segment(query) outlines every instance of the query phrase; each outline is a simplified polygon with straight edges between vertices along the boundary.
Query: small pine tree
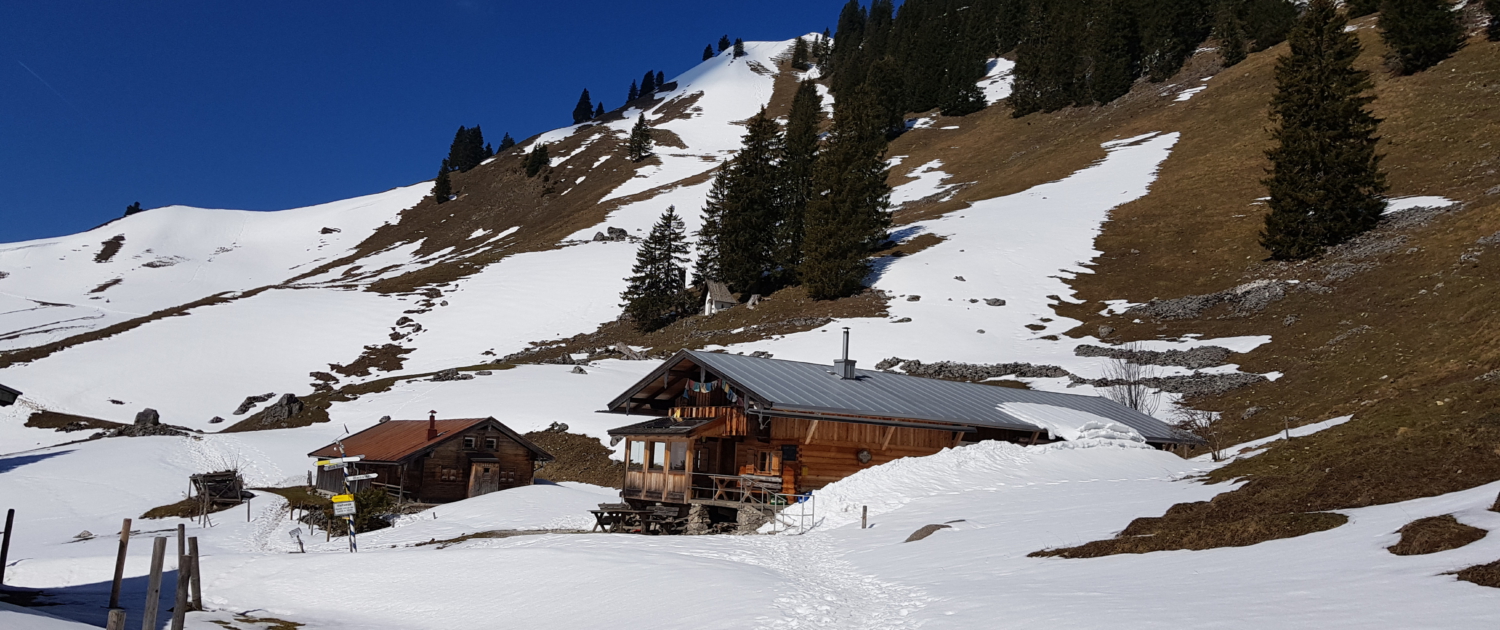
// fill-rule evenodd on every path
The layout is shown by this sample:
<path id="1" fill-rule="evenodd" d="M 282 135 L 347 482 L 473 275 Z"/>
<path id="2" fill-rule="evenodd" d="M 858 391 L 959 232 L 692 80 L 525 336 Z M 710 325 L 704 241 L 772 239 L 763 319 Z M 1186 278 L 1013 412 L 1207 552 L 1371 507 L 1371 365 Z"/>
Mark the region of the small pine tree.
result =
<path id="1" fill-rule="evenodd" d="M 647 71 L 642 79 L 639 95 L 642 97 L 648 97 L 654 94 L 657 88 L 654 71 Z"/>
<path id="2" fill-rule="evenodd" d="M 1272 135 L 1277 145 L 1266 152 L 1272 166 L 1266 184 L 1270 209 L 1259 242 L 1277 259 L 1302 259 L 1314 255 L 1324 246 L 1340 243 L 1375 226 L 1384 210 L 1386 185 L 1376 150 L 1378 120 L 1369 111 L 1371 81 L 1368 72 L 1353 67 L 1361 51 L 1357 37 L 1343 30 L 1347 22 L 1332 0 L 1311 0 L 1289 37 L 1290 52 L 1276 62 L 1277 91 L 1271 100 Z"/>
<path id="3" fill-rule="evenodd" d="M 675 212 L 675 207 L 669 206 L 638 249 L 636 260 L 626 289 L 621 295 L 625 313 L 639 331 L 648 332 L 661 328 L 690 311 L 691 303 L 687 298 L 685 279 L 688 248 L 684 222 Z"/>
<path id="4" fill-rule="evenodd" d="M 703 52 L 702 60 L 706 61 L 714 57 L 715 55 L 712 45 L 708 45 L 710 46 L 706 46 Z"/>
<path id="5" fill-rule="evenodd" d="M 1400 75 L 1409 75 L 1430 68 L 1457 52 L 1464 45 L 1465 35 L 1459 12 L 1453 12 L 1446 0 L 1383 0 L 1378 20 L 1381 36 L 1388 48 L 1387 58 Z"/>
<path id="6" fill-rule="evenodd" d="M 797 70 L 806 70 L 810 67 L 808 63 L 809 55 L 808 46 L 804 39 L 799 37 L 794 44 L 790 60 L 791 67 Z"/>
<path id="7" fill-rule="evenodd" d="M 484 147 L 484 159 L 489 159 L 495 155 L 495 151 L 493 147 L 487 142 Z"/>
<path id="8" fill-rule="evenodd" d="M 593 114 L 593 118 L 597 119 L 603 116 L 606 112 L 602 102 L 599 102 L 596 106 L 595 110 Z"/>
<path id="9" fill-rule="evenodd" d="M 1245 59 L 1248 53 L 1245 38 L 1243 21 L 1238 16 L 1234 3 L 1225 1 L 1221 4 L 1216 21 L 1214 35 L 1218 38 L 1219 51 L 1223 67 L 1232 67 Z"/>
<path id="10" fill-rule="evenodd" d="M 1489 19 L 1486 31 L 1488 40 L 1491 41 L 1500 41 L 1500 0 L 1484 0 L 1483 7 L 1489 15 Z"/>
<path id="11" fill-rule="evenodd" d="M 646 123 L 642 114 L 632 129 L 627 145 L 628 151 L 628 156 L 631 161 L 637 162 L 651 155 L 653 143 L 650 130 Z"/>
<path id="12" fill-rule="evenodd" d="M 640 97 L 640 93 L 636 82 L 632 80 L 626 101 L 628 103 L 634 101 Z"/>
<path id="13" fill-rule="evenodd" d="M 736 38 L 733 44 L 733 57 L 738 58 L 746 55 L 742 39 Z"/>
<path id="14" fill-rule="evenodd" d="M 666 83 L 664 73 L 661 71 L 657 71 L 655 78 L 655 83 L 658 90 L 664 89 Z"/>
<path id="15" fill-rule="evenodd" d="M 125 211 L 124 216 L 130 216 L 144 211 L 139 202 L 137 201 L 127 207 Z"/>
<path id="16" fill-rule="evenodd" d="M 576 105 L 572 115 L 574 124 L 586 122 L 592 118 L 593 108 L 588 90 L 584 89 L 577 104 Z"/>
<path id="17" fill-rule="evenodd" d="M 550 159 L 548 155 L 548 149 L 546 143 L 538 143 L 527 157 L 524 166 L 527 177 L 534 177 L 542 170 L 550 165 Z"/>
<path id="18" fill-rule="evenodd" d="M 498 151 L 504 151 L 514 146 L 516 143 L 514 139 L 506 132 L 503 137 L 498 148 Z"/>
<path id="19" fill-rule="evenodd" d="M 449 162 L 445 159 L 442 163 L 439 173 L 435 181 L 432 193 L 434 200 L 437 204 L 445 203 L 450 200 L 452 193 L 451 183 L 449 174 L 451 170 Z"/>
<path id="20" fill-rule="evenodd" d="M 719 39 L 717 46 L 720 53 L 730 48 L 732 45 L 726 34 Z"/>

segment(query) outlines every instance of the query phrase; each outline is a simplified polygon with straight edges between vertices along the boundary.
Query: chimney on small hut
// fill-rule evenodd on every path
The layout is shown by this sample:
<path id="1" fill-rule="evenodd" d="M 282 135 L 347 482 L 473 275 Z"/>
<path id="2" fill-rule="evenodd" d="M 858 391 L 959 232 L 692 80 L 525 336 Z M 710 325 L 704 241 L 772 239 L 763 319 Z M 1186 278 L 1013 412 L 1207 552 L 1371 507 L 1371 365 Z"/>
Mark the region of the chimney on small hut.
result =
<path id="1" fill-rule="evenodd" d="M 438 432 L 435 423 L 435 410 L 429 412 L 429 425 L 427 431 L 427 441 L 435 440 L 438 436 Z"/>
<path id="2" fill-rule="evenodd" d="M 849 327 L 843 327 L 843 352 L 842 359 L 834 361 L 835 373 L 842 380 L 852 380 L 857 378 L 855 367 L 856 361 L 849 359 Z"/>

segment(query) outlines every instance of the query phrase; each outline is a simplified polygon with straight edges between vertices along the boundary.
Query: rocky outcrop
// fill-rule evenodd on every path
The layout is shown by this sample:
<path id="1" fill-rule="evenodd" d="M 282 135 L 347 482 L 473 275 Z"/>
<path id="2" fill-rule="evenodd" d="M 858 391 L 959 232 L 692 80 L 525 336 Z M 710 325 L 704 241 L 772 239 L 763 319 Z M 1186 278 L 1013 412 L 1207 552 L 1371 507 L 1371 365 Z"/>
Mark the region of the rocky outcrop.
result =
<path id="1" fill-rule="evenodd" d="M 252 408 L 259 404 L 267 401 L 274 397 L 274 393 L 268 393 L 260 395 L 246 397 L 238 407 L 232 413 L 235 415 L 242 415 L 249 412 Z"/>
<path id="2" fill-rule="evenodd" d="M 469 380 L 474 378 L 473 374 L 461 373 L 455 368 L 451 368 L 437 373 L 429 380 L 437 382 L 454 381 Z"/>
<path id="3" fill-rule="evenodd" d="M 918 360 L 906 360 L 895 356 L 876 363 L 875 369 L 883 371 L 893 371 L 897 369 L 906 374 L 914 376 L 951 380 L 976 382 L 1004 376 L 1014 376 L 1026 378 L 1060 378 L 1070 376 L 1069 372 L 1058 366 L 1017 362 L 994 364 L 973 364 L 945 361 L 925 364 Z"/>
<path id="4" fill-rule="evenodd" d="M 1176 366 L 1191 369 L 1200 369 L 1223 365 L 1232 353 L 1229 349 L 1217 346 L 1202 346 L 1186 350 L 1173 350 L 1159 351 L 1097 346 L 1084 344 L 1075 347 L 1074 352 L 1076 356 L 1091 357 L 1104 357 L 1123 360 L 1140 365 Z"/>
<path id="5" fill-rule="evenodd" d="M 304 403 L 293 394 L 287 393 L 260 413 L 262 422 L 269 425 L 287 420 L 301 413 L 304 408 Z"/>

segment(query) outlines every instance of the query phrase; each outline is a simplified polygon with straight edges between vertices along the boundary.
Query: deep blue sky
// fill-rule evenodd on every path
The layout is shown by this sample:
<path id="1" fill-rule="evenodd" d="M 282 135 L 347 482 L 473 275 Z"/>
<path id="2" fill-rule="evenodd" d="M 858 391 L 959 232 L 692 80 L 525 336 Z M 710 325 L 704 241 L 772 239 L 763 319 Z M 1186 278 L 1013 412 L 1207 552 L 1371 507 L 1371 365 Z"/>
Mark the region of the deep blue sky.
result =
<path id="1" fill-rule="evenodd" d="M 703 48 L 725 34 L 750 40 L 782 40 L 834 26 L 842 0 L 666 1 L 647 2 L 432 0 L 423 2 L 321 1 L 278 2 L 0 0 L 0 243 L 79 232 L 121 215 L 129 203 L 265 210 L 305 206 L 384 190 L 432 178 L 458 126 L 480 124 L 491 143 L 507 131 L 518 139 L 567 124 L 581 89 L 586 88 L 610 110 L 620 105 L 630 83 L 652 68 L 673 76 L 699 62 Z"/>

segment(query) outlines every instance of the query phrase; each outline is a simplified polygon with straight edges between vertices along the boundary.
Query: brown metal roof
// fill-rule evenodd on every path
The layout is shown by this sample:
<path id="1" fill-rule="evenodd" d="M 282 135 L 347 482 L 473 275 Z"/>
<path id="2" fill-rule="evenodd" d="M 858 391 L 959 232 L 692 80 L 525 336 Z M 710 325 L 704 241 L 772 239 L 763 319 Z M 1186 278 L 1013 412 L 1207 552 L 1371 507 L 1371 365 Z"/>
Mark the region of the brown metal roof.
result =
<path id="1" fill-rule="evenodd" d="M 493 418 L 475 418 L 471 419 L 441 419 L 434 421 L 438 434 L 435 439 L 427 440 L 428 420 L 393 420 L 378 424 L 343 439 L 344 451 L 348 456 L 363 455 L 366 462 L 398 462 L 425 449 L 453 438 L 479 424 L 493 421 L 499 429 L 509 437 L 536 454 L 538 460 L 549 461 L 553 459 L 551 455 Z M 341 456 L 337 444 L 330 444 L 310 453 L 310 457 L 326 458 Z"/>

